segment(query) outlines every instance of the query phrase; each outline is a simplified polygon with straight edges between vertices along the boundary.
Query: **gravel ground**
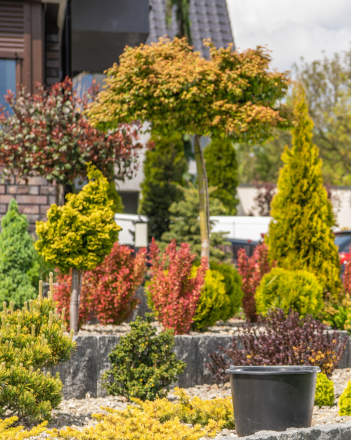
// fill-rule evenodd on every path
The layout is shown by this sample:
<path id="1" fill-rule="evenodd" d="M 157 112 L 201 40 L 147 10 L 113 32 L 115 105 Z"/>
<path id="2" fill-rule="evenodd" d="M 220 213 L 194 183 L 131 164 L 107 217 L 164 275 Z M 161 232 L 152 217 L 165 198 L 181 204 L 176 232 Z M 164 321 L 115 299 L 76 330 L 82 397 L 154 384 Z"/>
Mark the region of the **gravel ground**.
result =
<path id="1" fill-rule="evenodd" d="M 91 324 L 87 324 L 82 327 L 79 332 L 77 336 L 104 335 L 123 335 L 130 332 L 130 325 L 127 323 L 123 323 L 120 325 L 113 325 Z M 200 332 L 192 331 L 188 334 L 193 335 L 220 335 L 230 335 L 239 334 L 241 326 L 246 322 L 243 320 L 233 318 L 224 324 L 219 322 L 216 326 L 210 327 L 206 332 Z M 162 331 L 162 326 L 157 322 L 151 323 L 158 331 Z"/>
<path id="2" fill-rule="evenodd" d="M 76 399 L 64 400 L 59 407 L 53 414 L 53 418 L 48 428 L 62 428 L 68 426 L 80 428 L 86 426 L 90 426 L 96 423 L 91 417 L 92 414 L 105 412 L 100 407 L 119 409 L 125 409 L 129 401 L 125 398 L 121 397 L 91 398 L 87 395 L 86 398 L 79 400 Z M 351 369 L 336 369 L 332 377 L 335 388 L 335 404 L 331 407 L 314 408 L 312 426 L 327 424 L 343 423 L 347 421 L 351 421 L 351 416 L 347 417 L 342 417 L 338 416 L 338 399 L 351 377 Z M 229 382 L 222 386 L 214 385 L 205 385 L 192 387 L 186 390 L 190 396 L 197 396 L 203 399 L 212 399 L 218 397 L 231 397 L 231 392 Z M 223 430 L 219 436 L 229 436 L 237 437 L 234 430 Z M 169 400 L 175 400 L 176 398 L 171 389 L 168 395 Z M 44 439 L 48 436 L 44 433 L 36 439 Z"/>

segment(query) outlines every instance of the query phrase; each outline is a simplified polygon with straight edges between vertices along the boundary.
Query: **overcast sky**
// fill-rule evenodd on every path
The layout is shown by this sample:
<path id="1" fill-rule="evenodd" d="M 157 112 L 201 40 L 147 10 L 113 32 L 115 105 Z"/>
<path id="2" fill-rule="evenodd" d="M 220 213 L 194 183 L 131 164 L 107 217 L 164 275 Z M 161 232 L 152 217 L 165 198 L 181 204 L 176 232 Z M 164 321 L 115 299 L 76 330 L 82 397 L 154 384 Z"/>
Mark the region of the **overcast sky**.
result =
<path id="1" fill-rule="evenodd" d="M 280 70 L 290 70 L 294 62 L 300 64 L 301 55 L 307 62 L 323 58 L 322 50 L 328 55 L 351 48 L 351 0 L 227 0 L 236 47 L 240 49 L 265 45 L 272 51 L 273 60 L 272 65 Z"/>

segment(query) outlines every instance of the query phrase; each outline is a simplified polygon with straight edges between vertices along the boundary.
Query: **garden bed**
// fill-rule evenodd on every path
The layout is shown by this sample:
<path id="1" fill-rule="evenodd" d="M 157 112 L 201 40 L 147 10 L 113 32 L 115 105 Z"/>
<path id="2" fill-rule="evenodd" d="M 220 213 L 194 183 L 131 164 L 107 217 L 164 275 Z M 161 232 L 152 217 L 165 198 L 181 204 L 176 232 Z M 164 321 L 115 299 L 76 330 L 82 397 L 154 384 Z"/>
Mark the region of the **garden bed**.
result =
<path id="1" fill-rule="evenodd" d="M 290 429 L 282 433 L 262 431 L 253 436 L 245 437 L 254 440 L 258 439 L 281 440 L 319 439 L 327 440 L 331 439 L 342 440 L 351 438 L 351 417 L 344 416 L 342 417 L 338 416 L 338 409 L 337 402 L 340 395 L 347 385 L 348 380 L 351 380 L 351 368 L 335 370 L 332 377 L 335 389 L 335 404 L 331 407 L 314 407 L 312 428 L 304 429 Z M 53 418 L 49 425 L 50 428 L 62 428 L 69 426 L 77 428 L 81 428 L 85 426 L 91 426 L 96 423 L 90 416 L 95 413 L 106 413 L 101 407 L 116 409 L 125 409 L 129 401 L 124 397 L 108 397 L 92 398 L 88 395 L 83 399 L 69 399 L 62 402 L 57 410 L 53 412 Z M 187 393 L 192 397 L 197 396 L 203 399 L 212 399 L 218 397 L 231 397 L 230 385 L 227 383 L 222 386 L 212 385 L 207 385 L 197 386 L 186 389 Z M 234 430 L 228 430 L 224 429 L 216 438 L 223 440 L 226 438 L 230 439 L 237 436 Z M 167 397 L 172 401 L 177 399 L 171 390 Z M 46 434 L 42 434 L 38 439 L 44 439 Z"/>

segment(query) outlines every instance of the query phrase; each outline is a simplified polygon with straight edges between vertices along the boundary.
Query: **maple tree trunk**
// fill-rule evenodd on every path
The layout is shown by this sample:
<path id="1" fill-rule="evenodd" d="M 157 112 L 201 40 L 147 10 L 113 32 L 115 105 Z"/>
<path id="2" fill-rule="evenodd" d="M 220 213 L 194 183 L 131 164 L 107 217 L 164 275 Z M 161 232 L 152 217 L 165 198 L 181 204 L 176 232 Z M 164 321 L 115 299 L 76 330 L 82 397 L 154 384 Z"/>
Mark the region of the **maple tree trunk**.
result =
<path id="1" fill-rule="evenodd" d="M 83 275 L 83 271 L 80 271 L 74 268 L 72 270 L 72 284 L 70 304 L 70 329 L 74 331 L 74 335 L 78 333 L 79 313 L 79 309 L 81 293 Z"/>
<path id="2" fill-rule="evenodd" d="M 197 168 L 199 199 L 200 228 L 201 236 L 201 257 L 206 257 L 209 262 L 210 250 L 210 225 L 208 185 L 207 176 L 203 154 L 201 148 L 199 135 L 195 135 L 194 144 L 196 166 Z"/>
<path id="3" fill-rule="evenodd" d="M 63 206 L 65 203 L 65 184 L 61 184 L 59 183 L 57 184 L 56 197 L 56 205 L 59 206 Z"/>

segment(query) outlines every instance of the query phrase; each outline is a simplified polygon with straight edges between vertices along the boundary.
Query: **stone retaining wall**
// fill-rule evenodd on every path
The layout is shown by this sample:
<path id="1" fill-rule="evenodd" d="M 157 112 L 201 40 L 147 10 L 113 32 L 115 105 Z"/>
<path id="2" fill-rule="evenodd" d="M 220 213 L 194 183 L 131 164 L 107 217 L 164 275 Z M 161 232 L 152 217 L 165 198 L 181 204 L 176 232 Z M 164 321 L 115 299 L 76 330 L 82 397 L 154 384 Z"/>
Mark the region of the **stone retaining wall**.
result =
<path id="1" fill-rule="evenodd" d="M 64 386 L 63 391 L 65 399 L 74 398 L 81 399 L 89 392 L 92 397 L 102 397 L 106 395 L 106 391 L 101 386 L 101 377 L 104 371 L 110 368 L 110 364 L 107 356 L 119 341 L 119 336 L 114 336 L 79 336 L 75 338 L 77 345 L 77 349 L 69 361 L 62 364 L 52 370 L 54 374 L 58 370 Z M 209 362 L 209 354 L 217 350 L 219 345 L 228 348 L 232 340 L 232 336 L 228 335 L 199 335 L 193 336 L 185 335 L 175 337 L 175 352 L 178 358 L 187 364 L 185 370 L 179 377 L 177 385 L 185 388 L 205 384 L 213 384 L 214 380 L 209 370 L 203 364 Z M 345 353 L 339 368 L 346 368 L 351 367 L 350 350 L 350 340 L 348 337 L 348 342 Z"/>
<path id="2" fill-rule="evenodd" d="M 316 426 L 309 428 L 303 428 L 299 429 L 291 428 L 284 432 L 262 431 L 250 436 L 240 437 L 243 440 L 350 440 L 351 436 L 351 422 L 341 424 L 325 425 Z M 213 439 L 216 440 L 233 440 L 233 436 L 224 436 Z"/>

